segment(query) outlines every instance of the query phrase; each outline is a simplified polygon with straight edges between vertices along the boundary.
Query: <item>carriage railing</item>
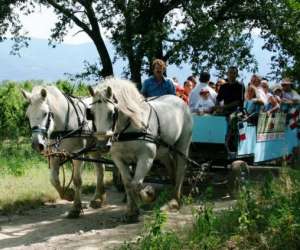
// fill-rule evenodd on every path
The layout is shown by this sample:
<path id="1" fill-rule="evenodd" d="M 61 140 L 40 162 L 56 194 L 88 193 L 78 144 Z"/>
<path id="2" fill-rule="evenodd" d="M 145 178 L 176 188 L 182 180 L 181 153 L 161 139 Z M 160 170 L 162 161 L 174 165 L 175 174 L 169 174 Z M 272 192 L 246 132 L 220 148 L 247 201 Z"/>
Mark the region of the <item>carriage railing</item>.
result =
<path id="1" fill-rule="evenodd" d="M 286 114 L 286 125 L 288 125 L 291 119 L 294 119 L 298 124 L 298 120 L 300 108 L 300 104 L 296 103 L 295 104 L 281 103 L 279 109 L 271 114 L 273 117 L 276 116 L 276 113 L 282 113 Z M 268 111 L 265 105 L 259 104 L 252 101 L 245 101 L 244 104 L 244 108 L 249 118 L 250 115 L 252 118 L 256 116 L 256 119 L 250 119 L 250 123 L 254 121 L 255 125 L 257 125 L 259 115 Z"/>

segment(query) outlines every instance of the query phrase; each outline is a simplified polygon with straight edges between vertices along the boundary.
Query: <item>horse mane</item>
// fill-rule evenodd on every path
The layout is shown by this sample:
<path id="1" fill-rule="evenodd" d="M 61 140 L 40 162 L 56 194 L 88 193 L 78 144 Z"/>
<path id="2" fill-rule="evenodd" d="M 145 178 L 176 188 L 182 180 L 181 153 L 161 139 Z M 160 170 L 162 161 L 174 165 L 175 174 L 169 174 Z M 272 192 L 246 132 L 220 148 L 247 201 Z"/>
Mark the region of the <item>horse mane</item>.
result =
<path id="1" fill-rule="evenodd" d="M 107 78 L 101 83 L 97 85 L 95 89 L 95 93 L 99 92 L 101 96 L 103 96 L 102 92 L 106 91 L 107 87 L 110 87 L 115 98 L 117 102 L 119 110 L 125 115 L 128 116 L 137 128 L 142 128 L 144 124 L 142 120 L 143 104 L 144 99 L 137 89 L 134 83 L 128 80 L 119 79 L 115 78 Z"/>

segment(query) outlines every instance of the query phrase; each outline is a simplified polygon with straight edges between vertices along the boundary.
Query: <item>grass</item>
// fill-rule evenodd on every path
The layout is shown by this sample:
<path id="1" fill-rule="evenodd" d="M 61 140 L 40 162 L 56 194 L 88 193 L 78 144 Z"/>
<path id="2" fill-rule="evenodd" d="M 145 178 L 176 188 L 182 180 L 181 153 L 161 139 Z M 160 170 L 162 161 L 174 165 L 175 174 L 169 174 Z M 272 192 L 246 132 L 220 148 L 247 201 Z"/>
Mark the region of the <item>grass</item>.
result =
<path id="1" fill-rule="evenodd" d="M 59 198 L 57 191 L 52 186 L 49 179 L 50 171 L 49 172 L 47 161 L 36 153 L 32 151 L 29 142 L 20 141 L 4 141 L 0 146 L 0 214 L 21 213 L 25 210 L 37 207 L 42 205 L 46 202 L 53 202 Z M 95 172 L 91 164 L 86 164 L 83 169 L 82 178 L 83 181 L 82 192 L 86 194 L 95 192 Z M 66 177 L 66 186 L 69 181 L 71 174 L 71 170 L 69 166 L 65 167 Z M 105 173 L 105 179 L 106 183 L 111 181 L 111 173 Z M 62 173 L 60 173 L 60 178 L 62 183 Z"/>
<path id="2" fill-rule="evenodd" d="M 145 224 L 144 230 L 137 243 L 126 243 L 120 248 L 124 250 L 135 249 L 163 250 L 180 249 L 249 249 L 274 250 L 287 249 L 291 250 L 300 248 L 300 171 L 287 168 L 283 168 L 278 178 L 274 178 L 270 175 L 261 183 L 249 184 L 243 187 L 240 193 L 236 203 L 233 207 L 222 211 L 215 211 L 213 202 L 209 199 L 203 199 L 201 208 L 194 211 L 193 223 L 180 232 L 168 230 L 166 226 L 168 222 L 167 215 L 156 208 L 152 215 L 152 219 Z"/>

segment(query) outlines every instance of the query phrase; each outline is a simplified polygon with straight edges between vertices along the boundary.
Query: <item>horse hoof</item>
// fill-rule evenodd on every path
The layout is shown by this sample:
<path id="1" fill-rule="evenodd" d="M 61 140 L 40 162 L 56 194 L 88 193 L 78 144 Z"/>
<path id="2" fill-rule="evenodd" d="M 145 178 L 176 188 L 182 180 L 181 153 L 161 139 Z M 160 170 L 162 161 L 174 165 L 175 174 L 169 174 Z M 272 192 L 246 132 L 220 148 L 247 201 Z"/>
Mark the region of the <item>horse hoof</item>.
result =
<path id="1" fill-rule="evenodd" d="M 168 203 L 168 207 L 172 210 L 179 210 L 179 204 L 177 200 L 173 199 Z"/>
<path id="2" fill-rule="evenodd" d="M 143 202 L 147 204 L 152 203 L 155 199 L 155 191 L 153 187 L 149 185 L 147 185 L 147 186 L 143 188 L 140 192 L 140 195 Z"/>
<path id="3" fill-rule="evenodd" d="M 170 201 L 162 207 L 161 208 L 160 210 L 165 212 L 168 211 L 168 212 L 172 211 L 179 210 L 179 204 L 177 200 L 173 199 Z"/>
<path id="4" fill-rule="evenodd" d="M 67 215 L 66 217 L 69 219 L 75 219 L 80 217 L 81 211 L 82 210 L 70 210 Z"/>
<path id="5" fill-rule="evenodd" d="M 64 192 L 65 193 L 61 195 L 61 199 L 67 200 L 68 201 L 72 201 L 74 200 L 75 192 L 73 189 L 70 188 L 68 189 Z"/>
<path id="6" fill-rule="evenodd" d="M 101 208 L 103 204 L 104 203 L 100 200 L 91 200 L 89 206 L 94 209 Z"/>
<path id="7" fill-rule="evenodd" d="M 123 222 L 128 224 L 135 223 L 139 222 L 139 214 L 135 214 L 131 215 L 126 214 L 122 219 Z"/>

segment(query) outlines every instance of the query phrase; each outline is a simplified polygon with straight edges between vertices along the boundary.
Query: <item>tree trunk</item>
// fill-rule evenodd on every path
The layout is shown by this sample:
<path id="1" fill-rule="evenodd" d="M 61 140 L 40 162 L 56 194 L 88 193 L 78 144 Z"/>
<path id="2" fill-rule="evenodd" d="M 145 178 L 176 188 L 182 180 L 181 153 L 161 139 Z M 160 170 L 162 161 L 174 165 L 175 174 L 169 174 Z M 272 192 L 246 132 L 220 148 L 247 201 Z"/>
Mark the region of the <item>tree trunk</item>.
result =
<path id="1" fill-rule="evenodd" d="M 93 38 L 93 41 L 96 47 L 98 53 L 100 57 L 100 61 L 102 64 L 101 76 L 103 77 L 114 76 L 112 63 L 108 52 L 108 51 L 102 38 L 103 37 L 99 37 L 97 38 Z"/>
<path id="2" fill-rule="evenodd" d="M 137 84 L 137 88 L 140 90 L 142 86 L 141 79 L 141 63 L 136 61 L 133 61 L 129 62 L 129 63 L 131 75 L 131 80 Z"/>

